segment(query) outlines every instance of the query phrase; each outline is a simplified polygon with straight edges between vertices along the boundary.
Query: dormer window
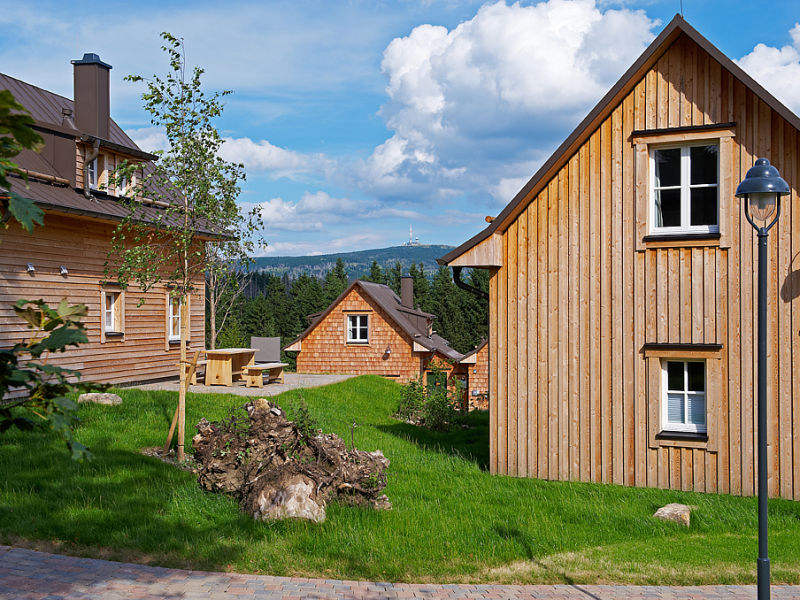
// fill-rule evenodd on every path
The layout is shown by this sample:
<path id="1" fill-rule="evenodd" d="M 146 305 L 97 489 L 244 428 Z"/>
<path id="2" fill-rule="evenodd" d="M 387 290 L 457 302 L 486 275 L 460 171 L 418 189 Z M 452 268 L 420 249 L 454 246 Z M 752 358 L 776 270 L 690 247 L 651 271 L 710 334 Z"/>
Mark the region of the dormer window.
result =
<path id="1" fill-rule="evenodd" d="M 88 182 L 90 189 L 97 189 L 98 183 L 98 162 L 97 157 L 88 163 L 87 173 L 88 175 Z"/>

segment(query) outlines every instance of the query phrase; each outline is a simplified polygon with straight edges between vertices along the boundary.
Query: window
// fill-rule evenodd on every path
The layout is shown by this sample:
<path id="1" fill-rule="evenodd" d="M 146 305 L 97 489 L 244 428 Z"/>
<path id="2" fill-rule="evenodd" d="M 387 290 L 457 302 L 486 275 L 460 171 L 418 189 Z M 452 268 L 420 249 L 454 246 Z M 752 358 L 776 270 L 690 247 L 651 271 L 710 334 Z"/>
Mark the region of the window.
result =
<path id="1" fill-rule="evenodd" d="M 719 233 L 718 189 L 719 185 L 719 145 L 705 143 L 667 147 L 656 147 L 651 150 L 650 168 L 652 219 L 652 234 L 697 233 Z"/>
<path id="2" fill-rule="evenodd" d="M 706 363 L 702 360 L 662 360 L 662 383 L 663 387 L 661 425 L 663 431 L 677 432 L 706 433 Z"/>
<path id="3" fill-rule="evenodd" d="M 173 341 L 180 340 L 181 330 L 181 299 L 178 297 L 170 296 L 168 303 L 168 314 L 167 318 L 168 340 Z"/>
<path id="4" fill-rule="evenodd" d="M 88 173 L 89 187 L 92 189 L 97 189 L 98 183 L 98 164 L 97 157 L 88 163 Z"/>
<path id="5" fill-rule="evenodd" d="M 127 178 L 123 177 L 117 178 L 117 186 L 116 190 L 117 196 L 125 196 L 128 191 L 128 183 Z"/>
<path id="6" fill-rule="evenodd" d="M 364 344 L 368 343 L 368 315 L 347 315 L 347 343 L 359 343 Z"/>
<path id="7" fill-rule="evenodd" d="M 121 292 L 107 292 L 104 293 L 105 304 L 103 308 L 104 324 L 104 331 L 107 333 L 116 333 L 122 331 L 121 320 Z"/>

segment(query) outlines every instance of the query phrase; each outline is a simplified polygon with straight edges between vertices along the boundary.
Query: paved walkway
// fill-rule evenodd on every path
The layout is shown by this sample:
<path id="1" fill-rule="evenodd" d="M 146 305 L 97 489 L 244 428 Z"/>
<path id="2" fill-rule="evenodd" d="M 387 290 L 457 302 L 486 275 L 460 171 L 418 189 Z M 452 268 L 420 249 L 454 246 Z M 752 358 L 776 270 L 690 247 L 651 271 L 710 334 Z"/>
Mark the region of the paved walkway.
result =
<path id="1" fill-rule="evenodd" d="M 0 600 L 288 600 L 370 600 L 420 598 L 432 598 L 452 600 L 481 599 L 512 600 L 540 599 L 561 600 L 680 600 L 749 600 L 755 598 L 755 586 L 711 586 L 689 587 L 648 586 L 544 585 L 513 586 L 505 585 L 447 585 L 401 584 L 278 577 L 180 570 L 65 556 L 0 545 Z M 772 599 L 783 600 L 800 598 L 800 586 L 772 586 Z"/>
<path id="2" fill-rule="evenodd" d="M 317 375 L 309 374 L 284 373 L 284 384 L 276 383 L 265 384 L 263 388 L 248 388 L 244 386 L 244 382 L 237 382 L 237 385 L 230 386 L 213 385 L 215 386 L 195 385 L 189 386 L 189 391 L 193 393 L 223 393 L 246 396 L 254 396 L 263 397 L 274 396 L 292 389 L 317 387 L 339 382 L 354 377 L 354 375 L 338 374 Z M 145 390 L 158 390 L 179 391 L 179 383 L 175 380 L 131 386 Z"/>

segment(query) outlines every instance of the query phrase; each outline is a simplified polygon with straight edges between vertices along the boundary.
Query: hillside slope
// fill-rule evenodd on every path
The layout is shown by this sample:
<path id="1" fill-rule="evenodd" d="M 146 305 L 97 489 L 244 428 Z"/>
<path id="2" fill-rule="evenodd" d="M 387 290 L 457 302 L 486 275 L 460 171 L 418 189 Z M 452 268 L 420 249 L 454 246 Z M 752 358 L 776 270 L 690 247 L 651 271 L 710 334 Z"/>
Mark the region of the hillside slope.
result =
<path id="1" fill-rule="evenodd" d="M 342 258 L 349 277 L 353 279 L 369 273 L 372 262 L 376 261 L 383 269 L 391 268 L 398 260 L 406 271 L 411 264 L 423 264 L 426 272 L 430 273 L 438 268 L 436 260 L 454 247 L 445 245 L 412 245 L 323 255 L 292 257 L 256 257 L 256 268 L 261 271 L 278 274 L 288 273 L 289 277 L 296 277 L 303 273 L 320 277 L 334 266 L 338 258 Z"/>

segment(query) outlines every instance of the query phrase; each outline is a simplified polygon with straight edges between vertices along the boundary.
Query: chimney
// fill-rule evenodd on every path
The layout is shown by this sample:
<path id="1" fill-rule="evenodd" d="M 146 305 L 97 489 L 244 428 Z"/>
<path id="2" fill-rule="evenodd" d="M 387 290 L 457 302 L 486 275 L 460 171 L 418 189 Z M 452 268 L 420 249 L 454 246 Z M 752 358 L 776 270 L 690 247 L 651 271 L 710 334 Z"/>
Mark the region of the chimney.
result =
<path id="1" fill-rule="evenodd" d="M 401 276 L 401 305 L 407 308 L 414 309 L 414 287 L 413 278 L 410 276 Z"/>
<path id="2" fill-rule="evenodd" d="M 71 61 L 74 67 L 74 121 L 77 129 L 92 136 L 108 139 L 109 135 L 110 101 L 109 96 L 109 72 L 112 66 L 101 61 L 98 55 L 94 53 L 85 53 L 82 59 Z"/>

